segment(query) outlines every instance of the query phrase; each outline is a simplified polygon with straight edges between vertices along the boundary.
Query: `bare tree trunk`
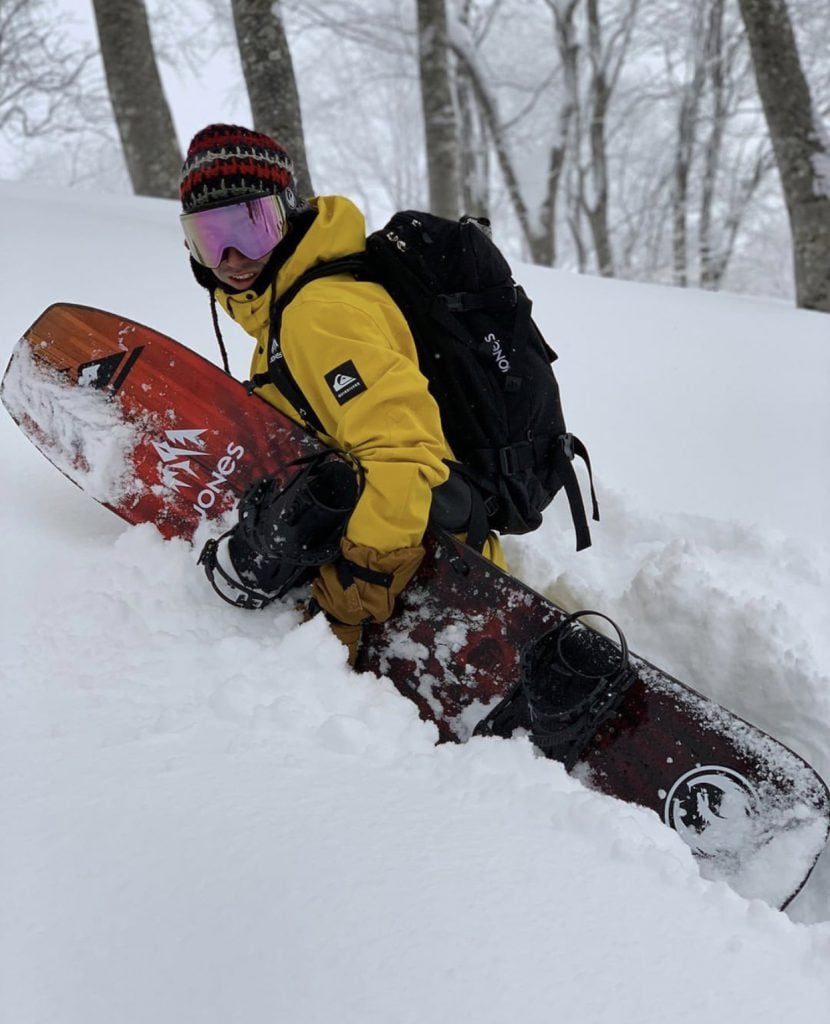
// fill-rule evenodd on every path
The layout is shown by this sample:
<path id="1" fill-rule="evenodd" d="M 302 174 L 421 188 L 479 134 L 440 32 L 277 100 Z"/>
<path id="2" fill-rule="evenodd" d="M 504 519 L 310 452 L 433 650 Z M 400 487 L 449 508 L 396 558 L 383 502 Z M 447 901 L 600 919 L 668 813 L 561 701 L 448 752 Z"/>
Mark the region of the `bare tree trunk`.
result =
<path id="1" fill-rule="evenodd" d="M 713 209 L 726 120 L 725 97 L 723 33 L 724 0 L 712 0 L 705 38 L 704 59 L 704 69 L 709 81 L 712 97 L 710 130 L 704 146 L 699 229 L 700 285 L 708 290 L 717 288 L 726 266 L 714 249 L 712 233 Z"/>
<path id="2" fill-rule="evenodd" d="M 571 121 L 577 111 L 576 56 L 578 47 L 574 40 L 572 19 L 574 11 L 583 0 L 570 0 L 562 11 L 552 0 L 547 0 L 556 20 L 557 43 L 564 64 L 567 59 L 565 96 L 559 111 L 559 132 L 551 148 L 548 161 L 547 189 L 537 212 L 531 211 L 521 190 L 519 170 L 521 154 L 511 151 L 504 123 L 500 116 L 496 99 L 484 77 L 471 41 L 453 37 L 451 44 L 460 65 L 460 74 L 472 90 L 481 119 L 492 142 L 497 164 L 504 180 L 507 195 L 516 217 L 523 240 L 532 262 L 541 265 L 552 266 L 556 255 L 555 223 L 557 203 L 568 144 L 571 136 Z"/>
<path id="3" fill-rule="evenodd" d="M 672 249 L 673 283 L 679 287 L 686 287 L 688 283 L 688 250 L 687 237 L 688 191 L 689 177 L 695 142 L 696 104 L 693 84 L 684 92 L 679 112 L 674 164 L 672 196 Z"/>
<path id="4" fill-rule="evenodd" d="M 727 133 L 730 114 L 727 99 L 728 79 L 735 54 L 734 48 L 724 46 L 723 26 L 724 0 L 714 0 L 707 39 L 707 66 L 712 94 L 711 126 L 704 148 L 704 167 L 701 194 L 699 233 L 700 286 L 711 291 L 720 288 L 734 250 L 737 236 L 757 191 L 776 163 L 766 138 L 756 149 L 755 156 L 742 173 L 735 175 L 735 168 L 730 168 L 728 188 L 719 183 L 724 139 Z M 715 198 L 720 193 L 721 207 L 716 218 L 714 212 Z M 715 221 L 719 229 L 716 242 Z"/>
<path id="5" fill-rule="evenodd" d="M 571 208 L 568 215 L 568 222 L 576 256 L 578 273 L 583 274 L 588 272 L 588 250 L 584 239 L 582 235 L 580 223 L 582 218 L 583 208 L 579 202 L 579 194 L 572 197 Z"/>
<path id="6" fill-rule="evenodd" d="M 459 131 L 460 139 L 459 168 L 461 187 L 461 207 L 466 214 L 478 217 L 488 217 L 490 212 L 489 181 L 489 152 L 484 129 L 479 113 L 474 91 L 466 74 L 459 71 L 457 86 L 459 105 Z"/>
<path id="7" fill-rule="evenodd" d="M 418 46 L 420 77 L 425 129 L 430 203 L 430 210 L 438 215 L 453 218 L 459 217 L 460 183 L 459 152 L 457 119 L 449 63 L 450 55 L 445 0 L 417 0 Z"/>
<path id="8" fill-rule="evenodd" d="M 544 264 L 547 251 L 544 238 L 532 230 L 530 213 L 521 191 L 518 174 L 506 139 L 494 96 L 489 90 L 472 55 L 462 46 L 456 46 L 457 57 L 463 64 L 465 73 L 475 94 L 479 109 L 493 143 L 497 162 L 505 182 L 505 186 L 522 234 L 530 252 L 532 262 Z"/>
<path id="9" fill-rule="evenodd" d="M 766 144 L 763 151 L 759 154 L 750 173 L 739 182 L 733 199 L 722 223 L 722 239 L 717 252 L 711 252 L 706 262 L 702 264 L 702 271 L 705 275 L 701 281 L 703 287 L 715 290 L 720 288 L 734 250 L 736 238 L 747 211 L 761 183 L 774 165 L 774 159 Z"/>
<path id="10" fill-rule="evenodd" d="M 453 55 L 458 103 L 458 122 L 459 168 L 462 212 L 479 217 L 490 217 L 489 175 L 490 165 L 486 126 L 483 121 L 474 89 L 465 65 Z M 469 36 L 470 30 L 471 0 L 466 0 L 459 14 L 460 23 Z"/>
<path id="11" fill-rule="evenodd" d="M 608 146 L 609 112 L 612 97 L 625 61 L 639 6 L 639 0 L 630 0 L 616 7 L 613 18 L 603 24 L 598 0 L 585 0 L 586 40 L 583 57 L 577 41 L 577 34 L 571 22 L 582 0 L 546 0 L 556 22 L 560 57 L 563 69 L 565 92 L 573 109 L 567 110 L 567 123 L 573 125 L 565 142 L 571 168 L 568 178 L 570 192 L 568 222 L 582 268 L 589 247 L 581 234 L 583 223 L 587 222 L 598 272 L 605 276 L 614 276 L 616 272 L 610 221 L 610 184 Z M 580 91 L 581 77 L 585 83 Z"/>
<path id="12" fill-rule="evenodd" d="M 821 124 L 802 68 L 789 14 L 784 0 L 738 0 L 748 35 L 758 89 L 766 117 L 786 202 L 792 231 L 797 304 L 801 307 L 830 312 L 830 146 Z"/>
<path id="13" fill-rule="evenodd" d="M 284 146 L 292 158 L 298 190 L 304 196 L 311 196 L 313 192 L 307 160 L 299 98 L 291 55 L 282 19 L 280 0 L 231 0 L 236 34 L 255 129 L 274 138 Z"/>
<path id="14" fill-rule="evenodd" d="M 109 92 L 127 166 L 134 192 L 140 195 L 173 198 L 178 197 L 178 184 L 182 160 L 171 115 L 156 64 L 145 6 L 142 0 L 93 0 L 94 8 Z"/>
<path id="15" fill-rule="evenodd" d="M 547 1 L 553 15 L 557 46 L 563 73 L 563 91 L 559 111 L 558 135 L 550 149 L 548 168 L 548 185 L 540 215 L 541 227 L 546 237 L 549 251 L 546 263 L 551 266 L 555 265 L 557 254 L 557 211 L 567 154 L 574 145 L 574 134 L 579 135 L 579 104 L 578 61 L 579 45 L 576 39 L 574 16 L 581 0 L 570 0 L 563 4 Z"/>
<path id="16" fill-rule="evenodd" d="M 593 197 L 586 209 L 594 243 L 599 273 L 604 276 L 613 276 L 615 272 L 608 217 L 609 195 L 609 183 L 606 138 L 606 124 L 612 88 L 606 72 L 606 59 L 602 51 L 601 30 L 597 0 L 587 0 L 589 55 L 591 68 L 590 91 L 592 100 L 589 133 L 593 187 Z"/>
<path id="17" fill-rule="evenodd" d="M 699 110 L 706 79 L 705 52 L 701 37 L 705 13 L 702 5 L 694 9 L 691 25 L 690 45 L 692 58 L 691 77 L 682 90 L 678 112 L 673 171 L 672 206 L 672 229 L 673 283 L 679 287 L 686 287 L 688 283 L 688 230 L 689 178 L 697 144 L 697 137 Z"/>

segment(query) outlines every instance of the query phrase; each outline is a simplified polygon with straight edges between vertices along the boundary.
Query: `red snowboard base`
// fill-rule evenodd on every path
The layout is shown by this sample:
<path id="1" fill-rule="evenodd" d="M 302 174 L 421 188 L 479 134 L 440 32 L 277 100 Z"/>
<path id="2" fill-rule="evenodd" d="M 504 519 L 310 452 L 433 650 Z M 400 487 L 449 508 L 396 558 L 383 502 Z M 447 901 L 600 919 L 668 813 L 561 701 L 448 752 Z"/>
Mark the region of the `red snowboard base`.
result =
<path id="1" fill-rule="evenodd" d="M 169 338 L 125 318 L 83 306 L 56 303 L 41 315 L 16 348 L 2 385 L 2 401 L 26 435 L 73 482 L 130 523 L 153 522 L 164 536 L 191 539 L 198 526 L 225 518 L 249 482 L 267 474 L 283 482 L 293 474 L 292 461 L 320 449 L 316 441 L 206 360 Z M 587 783 L 617 798 L 651 808 L 690 845 L 706 877 L 725 880 L 741 893 L 782 907 L 799 891 L 826 842 L 830 823 L 830 793 L 811 767 L 783 745 L 640 658 L 631 657 L 636 678 L 615 715 L 592 740 L 574 770 Z M 476 725 L 514 686 L 523 647 L 564 620 L 566 613 L 453 538 L 429 532 L 425 563 L 402 597 L 393 620 L 368 630 L 358 667 L 388 676 L 447 740 L 466 740 Z"/>

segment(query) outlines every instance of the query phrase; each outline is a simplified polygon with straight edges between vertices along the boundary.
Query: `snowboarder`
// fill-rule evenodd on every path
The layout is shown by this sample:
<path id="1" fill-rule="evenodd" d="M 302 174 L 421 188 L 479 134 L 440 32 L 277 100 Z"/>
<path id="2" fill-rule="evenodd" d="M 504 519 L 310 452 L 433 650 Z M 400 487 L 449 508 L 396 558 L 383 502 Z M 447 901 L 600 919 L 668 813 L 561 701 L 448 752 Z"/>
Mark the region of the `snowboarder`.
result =
<path id="1" fill-rule="evenodd" d="M 349 454 L 361 468 L 362 487 L 340 543 L 340 557 L 320 567 L 312 586 L 312 599 L 323 611 L 354 664 L 363 622 L 388 619 L 396 597 L 414 575 L 423 557 L 422 539 L 431 513 L 446 528 L 462 534 L 469 489 L 445 464 L 453 456 L 443 434 L 437 406 L 418 367 L 413 338 L 402 314 L 382 286 L 343 274 L 314 281 L 284 310 L 277 340 L 285 364 L 324 428 L 316 433 L 326 445 Z M 218 323 L 216 303 L 256 341 L 251 364 L 251 380 L 268 373 L 273 303 L 312 265 L 365 249 L 365 218 L 349 199 L 337 195 L 305 199 L 297 195 L 290 156 L 276 140 L 243 127 L 213 124 L 198 132 L 190 143 L 181 176 L 182 225 L 196 281 L 209 291 L 214 323 L 226 368 L 228 362 Z M 248 576 L 261 562 L 261 552 L 251 552 L 237 535 L 219 556 L 225 570 Z M 272 382 L 257 388 L 257 393 L 296 422 L 308 420 Z M 503 566 L 497 535 L 490 533 L 482 553 Z"/>

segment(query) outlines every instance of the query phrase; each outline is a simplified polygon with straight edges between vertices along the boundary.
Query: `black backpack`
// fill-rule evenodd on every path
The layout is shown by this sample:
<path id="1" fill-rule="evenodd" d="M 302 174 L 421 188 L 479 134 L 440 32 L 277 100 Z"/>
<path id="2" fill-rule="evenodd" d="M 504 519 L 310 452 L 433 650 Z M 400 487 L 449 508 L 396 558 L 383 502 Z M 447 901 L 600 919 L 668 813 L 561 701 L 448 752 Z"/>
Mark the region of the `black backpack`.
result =
<path id="1" fill-rule="evenodd" d="M 251 384 L 274 383 L 314 430 L 325 430 L 297 385 L 282 354 L 279 339 L 282 312 L 303 286 L 319 277 L 348 272 L 356 278 L 382 283 L 405 316 L 416 343 L 420 368 L 439 407 L 444 434 L 458 462 L 450 465 L 470 482 L 480 497 L 480 526 L 470 528 L 468 542 L 480 547 L 488 528 L 503 533 L 523 534 L 540 526 L 543 511 L 561 488 L 565 489 L 573 516 L 578 550 L 591 544 L 584 506 L 572 461 L 576 453 L 591 467 L 584 445 L 566 430 L 557 382 L 550 364 L 557 358 L 531 319 L 531 301 L 513 279 L 509 265 L 489 235 L 489 223 L 466 217 L 457 222 L 418 211 L 397 212 L 384 228 L 368 236 L 366 251 L 313 266 L 275 301 L 272 312 L 268 375 L 258 375 Z M 591 479 L 592 518 L 600 518 Z"/>

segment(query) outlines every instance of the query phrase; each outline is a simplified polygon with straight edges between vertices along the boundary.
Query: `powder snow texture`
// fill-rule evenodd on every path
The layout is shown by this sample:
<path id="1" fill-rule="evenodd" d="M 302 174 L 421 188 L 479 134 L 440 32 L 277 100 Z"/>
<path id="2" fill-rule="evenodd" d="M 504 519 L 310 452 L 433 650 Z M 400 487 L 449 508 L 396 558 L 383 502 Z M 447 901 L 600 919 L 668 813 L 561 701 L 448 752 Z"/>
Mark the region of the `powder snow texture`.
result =
<path id="1" fill-rule="evenodd" d="M 44 442 L 45 453 L 57 468 L 97 501 L 118 504 L 142 486 L 130 470 L 130 455 L 140 440 L 140 429 L 123 421 L 116 406 L 97 389 L 70 386 L 49 366 L 35 359 L 29 347 L 24 345 L 17 352 L 3 380 L 3 403 L 19 423 L 31 418 Z"/>
<path id="2" fill-rule="evenodd" d="M 0 693 L 0 1020 L 14 1024 L 222 1024 L 273 1021 L 379 1024 L 553 1020 L 595 1024 L 824 1023 L 830 1008 L 830 865 L 826 858 L 787 915 L 701 878 L 688 848 L 651 813 L 595 794 L 519 740 L 435 746 L 435 732 L 386 681 L 348 672 L 342 650 L 319 619 L 304 624 L 291 606 L 249 614 L 218 602 L 183 542 L 164 542 L 151 527 L 129 528 L 54 472 L 4 413 L 0 420 L 4 475 Z M 830 319 L 770 303 L 595 280 L 521 267 L 538 319 L 561 356 L 559 371 L 571 426 L 592 446 L 604 512 L 592 550 L 575 556 L 563 509 L 553 510 L 539 533 L 507 543 L 515 571 L 568 606 L 598 607 L 622 624 L 632 648 L 782 739 L 830 777 L 829 484 L 820 469 L 829 434 L 824 384 L 830 375 Z M 144 321 L 213 357 L 210 312 L 184 261 L 173 202 L 49 195 L 2 184 L 3 362 L 28 323 L 55 300 L 85 301 Z M 243 373 L 250 347 L 228 329 L 233 363 Z M 39 229 L 49 251 L 34 254 L 24 241 Z"/>

